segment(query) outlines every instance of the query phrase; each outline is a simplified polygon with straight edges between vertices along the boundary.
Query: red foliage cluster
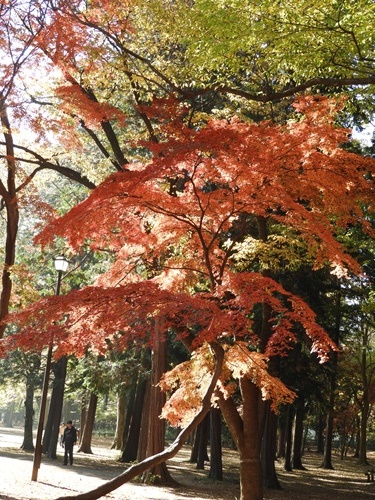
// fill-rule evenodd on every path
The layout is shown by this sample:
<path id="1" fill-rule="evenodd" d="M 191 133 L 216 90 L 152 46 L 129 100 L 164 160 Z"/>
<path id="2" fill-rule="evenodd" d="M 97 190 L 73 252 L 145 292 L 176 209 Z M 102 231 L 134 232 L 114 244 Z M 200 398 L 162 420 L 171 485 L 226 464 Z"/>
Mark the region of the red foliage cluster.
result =
<path id="1" fill-rule="evenodd" d="M 312 348 L 323 360 L 334 346 L 326 333 L 316 324 L 314 314 L 303 301 L 260 273 L 234 272 L 233 251 L 249 229 L 235 235 L 234 226 L 241 216 L 268 219 L 293 230 L 304 243 L 317 268 L 330 262 L 334 272 L 344 274 L 347 269 L 358 271 L 358 265 L 342 248 L 335 238 L 337 231 L 352 223 L 368 227 L 359 202 L 373 204 L 373 181 L 366 174 L 374 171 L 375 162 L 339 148 L 348 136 L 348 131 L 335 128 L 333 121 L 338 106 L 326 98 L 309 97 L 299 100 L 294 106 L 305 115 L 300 120 L 283 126 L 268 122 L 257 124 L 216 120 L 199 130 L 189 129 L 182 121 L 164 121 L 166 142 L 148 144 L 154 159 L 147 165 L 129 165 L 129 170 L 111 175 L 82 203 L 65 216 L 52 222 L 38 237 L 38 243 L 48 244 L 56 235 L 66 237 L 73 248 L 78 248 L 90 239 L 93 249 L 108 248 L 118 252 L 114 273 L 101 280 L 101 285 L 71 292 L 68 296 L 50 298 L 12 317 L 20 324 L 31 325 L 18 335 L 3 341 L 2 353 L 11 345 L 40 348 L 49 341 L 52 323 L 59 354 L 70 353 L 82 355 L 88 347 L 100 352 L 109 348 L 123 349 L 131 343 L 152 341 L 156 318 L 161 317 L 165 328 L 172 327 L 182 336 L 194 336 L 196 348 L 207 342 L 246 341 L 250 351 L 258 348 L 258 338 L 252 330 L 251 314 L 257 304 L 268 303 L 274 311 L 271 336 L 264 355 L 284 355 L 296 340 L 294 325 L 299 323 L 311 338 Z M 141 274 L 130 273 L 141 260 L 145 267 L 152 262 L 153 277 L 145 280 Z M 113 286 L 123 275 L 123 286 Z M 205 292 L 196 292 L 203 285 Z"/>

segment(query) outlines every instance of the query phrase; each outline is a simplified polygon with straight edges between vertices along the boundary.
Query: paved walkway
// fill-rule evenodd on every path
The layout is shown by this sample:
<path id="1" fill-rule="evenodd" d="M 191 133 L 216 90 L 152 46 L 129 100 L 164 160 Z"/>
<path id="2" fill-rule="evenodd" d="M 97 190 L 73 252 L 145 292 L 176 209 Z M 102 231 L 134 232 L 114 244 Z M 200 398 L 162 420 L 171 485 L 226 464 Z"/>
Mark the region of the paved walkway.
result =
<path id="1" fill-rule="evenodd" d="M 123 466 L 115 460 L 119 453 L 118 451 L 93 446 L 94 455 L 88 455 L 74 454 L 75 462 L 73 466 L 64 466 L 62 448 L 57 449 L 58 457 L 57 461 L 43 457 L 41 466 L 38 472 L 38 478 L 37 482 L 31 480 L 33 464 L 33 454 L 24 452 L 20 449 L 23 439 L 23 433 L 21 429 L 0 428 L 0 500 L 52 500 L 62 496 L 67 496 L 89 491 L 122 472 Z M 155 487 L 132 483 L 127 483 L 103 498 L 119 500 L 188 500 L 192 498 L 196 500 L 205 500 L 215 498 L 220 498 L 220 496 L 212 496 L 212 491 L 202 492 L 202 496 L 197 496 L 186 488 L 179 490 L 163 487 Z M 236 498 L 233 496 L 225 500 L 230 500 Z"/>

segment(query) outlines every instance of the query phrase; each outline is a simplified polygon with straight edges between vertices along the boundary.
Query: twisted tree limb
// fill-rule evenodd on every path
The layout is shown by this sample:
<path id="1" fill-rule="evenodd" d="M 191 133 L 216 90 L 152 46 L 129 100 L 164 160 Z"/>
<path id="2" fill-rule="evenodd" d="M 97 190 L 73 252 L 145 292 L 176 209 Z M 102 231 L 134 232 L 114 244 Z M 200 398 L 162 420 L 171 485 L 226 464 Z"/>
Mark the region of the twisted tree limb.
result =
<path id="1" fill-rule="evenodd" d="M 216 359 L 215 368 L 210 384 L 203 399 L 201 408 L 197 414 L 183 430 L 179 434 L 173 443 L 163 451 L 153 456 L 147 458 L 141 462 L 133 465 L 119 475 L 95 489 L 88 492 L 72 496 L 59 497 L 55 500 L 95 500 L 113 491 L 132 479 L 141 474 L 148 469 L 153 467 L 175 456 L 182 447 L 190 434 L 204 418 L 210 409 L 211 405 L 211 397 L 214 391 L 221 372 L 224 355 L 223 349 L 217 343 L 210 343 L 211 347 L 215 354 Z"/>

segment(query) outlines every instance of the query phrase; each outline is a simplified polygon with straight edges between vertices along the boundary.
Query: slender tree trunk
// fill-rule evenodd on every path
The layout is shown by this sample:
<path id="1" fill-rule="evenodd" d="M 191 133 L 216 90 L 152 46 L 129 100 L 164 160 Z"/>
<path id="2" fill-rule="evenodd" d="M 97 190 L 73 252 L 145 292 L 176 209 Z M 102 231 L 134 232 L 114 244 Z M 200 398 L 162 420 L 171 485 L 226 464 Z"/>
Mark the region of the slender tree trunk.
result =
<path id="1" fill-rule="evenodd" d="M 128 434 L 132 416 L 134 408 L 136 392 L 138 378 L 139 374 L 135 371 L 132 378 L 130 386 L 129 394 L 128 395 L 126 408 L 125 415 L 125 419 L 122 440 L 122 446 L 121 450 L 123 451 L 125 446 Z"/>
<path id="2" fill-rule="evenodd" d="M 337 381 L 337 371 L 338 357 L 336 351 L 331 354 L 332 358 L 331 365 L 331 369 L 332 367 L 330 380 L 329 407 L 326 421 L 325 444 L 323 460 L 321 468 L 334 470 L 332 463 L 332 445 L 333 435 L 334 413 L 335 393 Z M 335 326 L 332 337 L 335 343 L 338 344 L 340 337 L 341 311 L 341 291 L 339 289 L 336 295 L 336 311 Z"/>
<path id="3" fill-rule="evenodd" d="M 117 398 L 117 411 L 116 428 L 113 443 L 112 441 L 111 449 L 122 450 L 123 448 L 123 437 L 125 424 L 126 408 L 126 396 L 124 391 L 118 393 Z"/>
<path id="4" fill-rule="evenodd" d="M 359 449 L 358 464 L 363 465 L 368 465 L 367 454 L 367 425 L 370 406 L 368 399 L 368 392 L 365 390 L 363 393 L 360 420 Z"/>
<path id="5" fill-rule="evenodd" d="M 2 285 L 0 297 L 0 339 L 4 334 L 6 326 L 2 321 L 8 313 L 12 287 L 10 268 L 15 264 L 16 246 L 16 240 L 18 231 L 19 217 L 19 213 L 15 180 L 16 176 L 17 167 L 15 159 L 13 137 L 9 120 L 5 106 L 0 101 L 0 121 L 5 141 L 6 149 L 6 153 L 5 157 L 7 172 L 7 179 L 6 186 L 0 179 L 0 196 L 3 200 L 6 210 L 6 230 L 4 260 L 4 264 L 1 274 L 2 274 L 1 281 Z"/>
<path id="6" fill-rule="evenodd" d="M 369 337 L 367 328 L 362 331 L 362 342 L 361 365 L 362 398 L 361 402 L 360 425 L 359 453 L 358 460 L 358 464 L 364 465 L 368 465 L 367 454 L 367 424 L 370 411 L 369 391 L 368 370 L 368 362 L 367 358 L 368 340 Z"/>
<path id="7" fill-rule="evenodd" d="M 321 465 L 321 468 L 334 470 L 332 463 L 332 451 L 333 429 L 333 425 L 334 417 L 333 412 L 334 396 L 334 392 L 331 390 L 329 406 L 329 410 L 326 419 L 325 442 L 323 461 Z"/>
<path id="8" fill-rule="evenodd" d="M 149 400 L 150 404 L 150 409 L 148 417 L 147 452 L 146 456 L 152 456 L 162 452 L 165 447 L 165 421 L 160 418 L 161 412 L 166 400 L 165 394 L 158 385 L 162 376 L 166 370 L 167 362 L 166 341 L 164 337 L 165 332 L 163 324 L 158 320 L 154 326 L 154 342 L 151 359 L 151 379 L 150 396 Z M 143 482 L 148 483 L 152 477 L 154 482 L 156 477 L 159 484 L 170 484 L 174 482 L 168 470 L 165 462 L 161 462 L 155 466 L 145 471 L 142 477 Z"/>
<path id="9" fill-rule="evenodd" d="M 309 429 L 308 425 L 306 425 L 305 424 L 303 433 L 302 448 L 302 452 L 301 450 L 302 456 L 303 456 L 305 452 L 307 440 L 308 433 Z"/>
<path id="10" fill-rule="evenodd" d="M 282 489 L 278 480 L 275 467 L 277 440 L 277 419 L 275 414 L 270 409 L 269 402 L 263 403 L 262 401 L 261 406 L 262 411 L 261 432 L 262 441 L 261 442 L 261 461 L 264 485 L 268 488 L 277 489 Z M 260 337 L 260 350 L 264 352 L 271 337 L 272 333 L 271 324 L 270 320 L 272 316 L 272 307 L 267 303 L 262 303 L 262 313 Z M 267 218 L 262 216 L 257 216 L 257 222 L 259 238 L 262 242 L 267 242 L 269 232 L 267 222 Z M 269 362 L 269 370 L 272 375 L 278 376 L 279 368 L 277 361 L 274 359 Z M 263 270 L 262 275 L 266 277 L 271 277 L 270 270 Z"/>
<path id="11" fill-rule="evenodd" d="M 81 409 L 80 422 L 80 426 L 78 440 L 78 444 L 80 445 L 82 440 L 83 430 L 86 424 L 87 416 L 87 396 L 85 393 L 84 395 L 81 402 Z"/>
<path id="12" fill-rule="evenodd" d="M 24 437 L 23 442 L 20 448 L 26 451 L 34 451 L 33 436 L 33 423 L 34 411 L 33 404 L 35 388 L 35 375 L 32 373 L 28 373 L 26 383 L 25 409 Z"/>
<path id="13" fill-rule="evenodd" d="M 205 418 L 201 423 L 201 431 L 199 437 L 198 449 L 197 464 L 196 469 L 204 470 L 205 462 L 209 460 L 207 449 L 209 439 L 210 419 L 210 414 L 208 413 Z"/>
<path id="14" fill-rule="evenodd" d="M 66 371 L 66 357 L 61 357 L 52 367 L 54 378 L 53 386 L 47 420 L 43 437 L 43 453 L 48 455 L 51 458 L 56 458 L 56 452 L 62 408 Z"/>
<path id="15" fill-rule="evenodd" d="M 295 422 L 294 429 L 293 450 L 292 465 L 293 469 L 301 470 L 305 470 L 305 468 L 302 464 L 302 454 L 303 432 L 304 410 L 304 398 L 302 394 L 300 394 L 297 399 L 296 404 Z"/>
<path id="16" fill-rule="evenodd" d="M 145 459 L 147 455 L 148 439 L 149 430 L 150 422 L 149 423 L 150 416 L 150 409 L 151 403 L 150 399 L 151 385 L 151 380 L 152 379 L 148 378 L 144 398 L 142 409 L 142 413 L 140 419 L 141 421 L 137 446 L 137 461 L 141 461 Z"/>
<path id="17" fill-rule="evenodd" d="M 209 478 L 214 480 L 221 481 L 223 480 L 222 453 L 221 434 L 221 412 L 219 408 L 211 408 L 210 415 L 210 459 L 210 465 Z"/>
<path id="18" fill-rule="evenodd" d="M 360 417 L 357 417 L 356 422 L 356 437 L 355 450 L 353 456 L 353 458 L 359 458 L 360 444 L 361 437 L 360 426 Z"/>
<path id="19" fill-rule="evenodd" d="M 271 409 L 269 402 L 262 402 L 264 409 L 264 415 L 265 421 L 261 449 L 261 458 L 264 486 L 267 488 L 276 489 L 281 489 L 277 476 L 275 468 L 276 450 L 277 417 Z"/>
<path id="20" fill-rule="evenodd" d="M 279 419 L 278 429 L 279 429 L 277 441 L 277 457 L 280 458 L 285 458 L 286 448 L 287 423 L 287 412 L 284 410 L 280 419 L 280 416 Z"/>
<path id="21" fill-rule="evenodd" d="M 47 454 L 50 444 L 52 436 L 53 424 L 54 420 L 55 410 L 58 404 L 57 398 L 58 398 L 57 392 L 53 387 L 51 394 L 50 402 L 49 406 L 47 419 L 43 436 L 42 450 L 43 454 Z"/>
<path id="22" fill-rule="evenodd" d="M 317 437 L 317 453 L 322 454 L 324 453 L 324 416 L 320 414 L 318 420 L 317 431 L 316 429 Z"/>
<path id="23" fill-rule="evenodd" d="M 120 459 L 120 462 L 134 462 L 137 458 L 139 437 L 141 426 L 141 421 L 143 408 L 145 395 L 148 382 L 148 379 L 141 373 L 138 380 L 134 405 L 129 428 L 124 450 Z"/>
<path id="24" fill-rule="evenodd" d="M 82 434 L 82 436 L 78 452 L 89 454 L 93 454 L 91 447 L 92 437 L 95 419 L 98 397 L 96 393 L 92 392 L 90 396 L 90 399 L 87 414 L 85 425 Z"/>
<path id="25" fill-rule="evenodd" d="M 285 453 L 284 466 L 284 470 L 291 472 L 292 470 L 292 459 L 291 461 L 292 453 L 293 427 L 294 415 L 294 405 L 289 405 L 288 407 L 286 425 L 286 442 Z"/>
<path id="26" fill-rule="evenodd" d="M 345 455 L 346 444 L 347 440 L 347 431 L 346 418 L 344 418 L 343 426 L 342 430 L 340 434 L 340 459 L 343 460 Z"/>
<path id="27" fill-rule="evenodd" d="M 199 446 L 202 429 L 202 424 L 203 423 L 199 424 L 194 433 L 194 438 L 191 451 L 189 462 L 192 463 L 197 463 L 198 459 Z"/>
<path id="28" fill-rule="evenodd" d="M 54 406 L 53 410 L 50 406 L 50 413 L 51 411 L 53 416 L 51 433 L 48 448 L 48 457 L 53 459 L 57 458 L 56 450 L 59 437 L 59 431 L 61 420 L 66 376 L 67 362 L 67 357 L 63 355 L 56 364 L 55 373 L 55 378 L 53 391 L 57 392 L 56 393 Z"/>
<path id="29" fill-rule="evenodd" d="M 262 473 L 260 458 L 259 414 L 259 391 L 255 385 L 247 378 L 241 378 L 240 383 L 243 406 L 243 440 L 239 440 L 240 466 L 240 485 L 241 491 L 240 500 L 263 500 Z"/>

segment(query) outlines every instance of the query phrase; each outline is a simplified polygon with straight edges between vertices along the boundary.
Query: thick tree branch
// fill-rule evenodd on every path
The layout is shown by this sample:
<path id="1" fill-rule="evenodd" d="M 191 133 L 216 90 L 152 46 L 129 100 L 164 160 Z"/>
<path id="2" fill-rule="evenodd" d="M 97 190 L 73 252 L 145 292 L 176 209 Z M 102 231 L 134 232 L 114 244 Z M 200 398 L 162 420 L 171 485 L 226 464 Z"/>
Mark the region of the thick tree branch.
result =
<path id="1" fill-rule="evenodd" d="M 46 159 L 36 152 L 24 146 L 14 145 L 14 149 L 23 151 L 31 156 L 35 158 L 35 160 L 13 156 L 14 161 L 22 162 L 33 165 L 38 165 L 28 177 L 26 181 L 17 187 L 16 191 L 18 192 L 25 187 L 38 172 L 44 169 L 48 169 L 53 170 L 78 183 L 85 186 L 91 190 L 96 188 L 96 185 L 85 176 L 71 168 L 62 166 L 57 163 L 53 163 Z M 5 142 L 0 141 L 0 145 L 4 147 Z M 4 158 L 4 156 L 0 154 L 0 158 Z"/>
<path id="2" fill-rule="evenodd" d="M 370 76 L 368 77 L 329 78 L 314 78 L 307 80 L 303 83 L 288 88 L 283 90 L 272 92 L 255 94 L 245 91 L 224 86 L 224 87 L 215 88 L 210 89 L 222 93 L 226 93 L 239 96 L 249 100 L 265 103 L 280 100 L 287 97 L 292 97 L 299 93 L 317 86 L 339 87 L 363 85 L 375 85 L 375 76 Z M 197 96 L 200 92 L 199 90 L 196 94 Z M 206 89 L 202 93 L 208 90 Z"/>
<path id="3" fill-rule="evenodd" d="M 212 343 L 211 347 L 215 354 L 216 360 L 215 369 L 210 384 L 202 401 L 202 406 L 200 410 L 197 414 L 183 430 L 179 434 L 173 443 L 162 452 L 147 458 L 141 462 L 133 465 L 124 472 L 106 483 L 89 492 L 72 496 L 58 498 L 55 500 L 95 500 L 111 492 L 145 471 L 175 456 L 182 447 L 190 433 L 197 427 L 211 408 L 211 398 L 221 373 L 224 351 L 217 343 Z"/>

